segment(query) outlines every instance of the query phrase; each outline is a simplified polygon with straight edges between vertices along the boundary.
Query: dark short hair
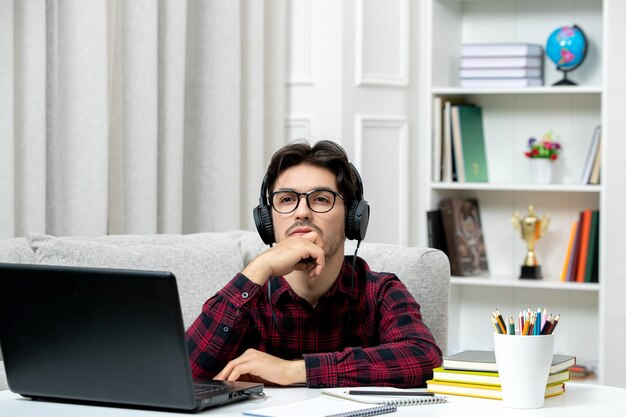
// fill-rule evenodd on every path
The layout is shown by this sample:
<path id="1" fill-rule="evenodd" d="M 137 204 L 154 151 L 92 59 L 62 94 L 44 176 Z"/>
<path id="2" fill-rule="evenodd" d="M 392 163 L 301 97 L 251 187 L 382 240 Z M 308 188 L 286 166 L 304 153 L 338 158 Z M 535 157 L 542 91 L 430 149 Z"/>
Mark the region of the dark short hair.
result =
<path id="1" fill-rule="evenodd" d="M 279 149 L 273 156 L 269 165 L 266 176 L 268 191 L 272 191 L 276 180 L 281 172 L 289 168 L 297 165 L 304 164 L 328 169 L 335 174 L 337 181 L 339 191 L 344 197 L 348 208 L 357 198 L 357 184 L 355 175 L 351 168 L 346 152 L 340 145 L 332 141 L 327 140 L 323 140 L 315 143 L 312 147 L 307 141 L 299 141 L 293 142 Z"/>

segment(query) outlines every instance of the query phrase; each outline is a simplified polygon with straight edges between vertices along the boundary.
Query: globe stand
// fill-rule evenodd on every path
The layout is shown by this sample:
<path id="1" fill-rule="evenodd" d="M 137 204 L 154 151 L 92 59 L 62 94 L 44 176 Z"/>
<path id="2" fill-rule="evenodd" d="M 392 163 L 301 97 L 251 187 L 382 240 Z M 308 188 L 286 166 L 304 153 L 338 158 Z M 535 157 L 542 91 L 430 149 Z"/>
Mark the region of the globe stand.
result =
<path id="1" fill-rule="evenodd" d="M 573 86 L 578 85 L 578 84 L 572 81 L 567 78 L 568 71 L 562 70 L 561 70 L 563 73 L 563 79 L 562 79 L 559 81 L 554 83 L 553 86 Z"/>

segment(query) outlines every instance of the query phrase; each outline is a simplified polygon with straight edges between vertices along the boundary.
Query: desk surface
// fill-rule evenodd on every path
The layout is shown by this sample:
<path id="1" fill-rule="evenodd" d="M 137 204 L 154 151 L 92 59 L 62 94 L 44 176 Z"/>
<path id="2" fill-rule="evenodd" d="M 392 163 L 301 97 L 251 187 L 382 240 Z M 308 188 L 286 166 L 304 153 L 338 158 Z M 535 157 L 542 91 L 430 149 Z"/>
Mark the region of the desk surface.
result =
<path id="1" fill-rule="evenodd" d="M 462 415 L 463 417 L 518 416 L 582 417 L 611 415 L 623 407 L 626 389 L 597 385 L 575 383 L 567 382 L 565 394 L 555 397 L 546 399 L 544 408 L 532 410 L 518 410 L 505 408 L 501 401 L 457 396 L 448 396 L 448 402 L 444 404 L 404 407 L 398 408 L 398 412 L 388 416 L 426 416 L 441 417 Z M 73 417 L 84 416 L 97 417 L 101 416 L 114 417 L 143 417 L 190 416 L 190 414 L 167 413 L 154 411 L 66 404 L 30 400 L 8 391 L 0 391 L 0 416 L 41 417 Z M 242 416 L 242 411 L 304 400 L 320 395 L 318 389 L 296 388 L 266 388 L 266 398 L 258 400 L 247 400 L 230 405 L 207 410 L 196 415 L 206 415 L 223 417 L 232 416 Z"/>

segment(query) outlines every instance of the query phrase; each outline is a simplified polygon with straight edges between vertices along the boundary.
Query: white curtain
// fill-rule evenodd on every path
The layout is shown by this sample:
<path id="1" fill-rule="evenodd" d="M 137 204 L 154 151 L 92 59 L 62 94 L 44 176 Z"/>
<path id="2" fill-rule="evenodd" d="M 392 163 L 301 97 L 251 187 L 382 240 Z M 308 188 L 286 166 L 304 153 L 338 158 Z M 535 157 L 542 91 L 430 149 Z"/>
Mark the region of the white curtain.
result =
<path id="1" fill-rule="evenodd" d="M 125 233 L 185 233 L 252 228 L 251 207 L 257 204 L 261 179 L 271 153 L 284 143 L 284 132 L 287 5 L 284 0 L 0 0 L 0 238 L 25 235 L 29 230 L 60 235 L 95 235 Z"/>

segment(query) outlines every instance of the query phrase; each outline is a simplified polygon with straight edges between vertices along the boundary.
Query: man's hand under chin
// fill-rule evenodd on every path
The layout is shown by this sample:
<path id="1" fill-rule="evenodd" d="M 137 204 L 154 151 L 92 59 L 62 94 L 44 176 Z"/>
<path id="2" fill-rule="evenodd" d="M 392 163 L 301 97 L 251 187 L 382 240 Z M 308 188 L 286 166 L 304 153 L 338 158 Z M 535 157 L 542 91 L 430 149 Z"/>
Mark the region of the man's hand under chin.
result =
<path id="1" fill-rule="evenodd" d="M 215 378 L 217 380 L 226 380 L 230 381 L 243 380 L 250 380 L 279 385 L 291 385 L 306 382 L 306 372 L 304 360 L 285 360 L 254 349 L 248 349 L 239 357 L 230 361 L 226 366 Z"/>
<path id="2" fill-rule="evenodd" d="M 315 231 L 309 231 L 309 232 L 288 237 L 255 258 L 242 271 L 250 280 L 262 286 L 270 276 L 279 275 L 286 275 L 295 270 L 308 271 L 309 277 L 316 277 L 320 275 L 325 265 L 325 256 L 321 239 Z"/>

